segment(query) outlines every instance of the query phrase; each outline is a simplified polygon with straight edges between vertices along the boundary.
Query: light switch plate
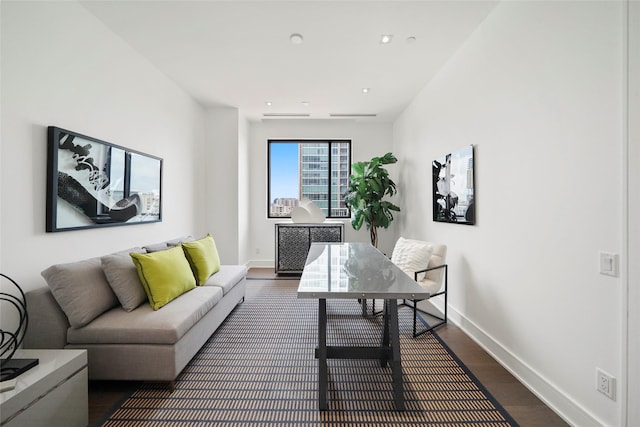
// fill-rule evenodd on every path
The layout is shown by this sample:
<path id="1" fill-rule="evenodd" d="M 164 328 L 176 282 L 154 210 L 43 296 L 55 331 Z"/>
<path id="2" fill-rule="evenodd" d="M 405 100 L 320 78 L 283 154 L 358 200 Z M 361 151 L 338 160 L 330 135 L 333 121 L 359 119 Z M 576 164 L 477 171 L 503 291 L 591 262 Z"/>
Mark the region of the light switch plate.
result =
<path id="1" fill-rule="evenodd" d="M 618 254 L 606 252 L 599 252 L 599 268 L 600 274 L 616 277 L 618 276 Z"/>

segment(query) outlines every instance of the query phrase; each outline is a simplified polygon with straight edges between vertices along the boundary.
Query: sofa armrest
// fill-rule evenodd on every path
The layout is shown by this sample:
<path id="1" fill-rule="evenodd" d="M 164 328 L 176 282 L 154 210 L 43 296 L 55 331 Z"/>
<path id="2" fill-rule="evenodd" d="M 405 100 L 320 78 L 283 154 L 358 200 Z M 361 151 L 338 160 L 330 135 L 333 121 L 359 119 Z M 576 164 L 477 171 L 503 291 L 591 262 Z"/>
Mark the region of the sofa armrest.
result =
<path id="1" fill-rule="evenodd" d="M 67 331 L 70 325 L 66 316 L 60 307 L 57 303 L 48 287 L 41 287 L 25 293 L 29 321 L 23 344 L 23 348 L 36 348 L 59 349 L 65 348 L 67 341 Z"/>

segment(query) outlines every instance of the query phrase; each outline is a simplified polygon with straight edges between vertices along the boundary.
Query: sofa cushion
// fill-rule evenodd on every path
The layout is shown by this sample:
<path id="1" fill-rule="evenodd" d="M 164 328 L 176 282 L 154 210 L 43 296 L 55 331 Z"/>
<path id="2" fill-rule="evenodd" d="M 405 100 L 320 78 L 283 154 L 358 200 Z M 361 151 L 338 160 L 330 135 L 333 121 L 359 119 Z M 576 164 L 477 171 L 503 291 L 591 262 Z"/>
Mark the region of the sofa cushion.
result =
<path id="1" fill-rule="evenodd" d="M 80 328 L 70 328 L 67 333 L 67 340 L 71 344 L 175 344 L 202 318 L 223 298 L 223 291 L 217 287 L 198 287 L 175 299 L 156 312 L 150 305 L 144 304 L 131 312 L 125 312 L 120 306 L 106 312 L 84 327 Z"/>
<path id="2" fill-rule="evenodd" d="M 98 257 L 71 263 L 53 265 L 41 273 L 48 285 L 55 299 L 62 309 L 67 317 L 71 326 L 76 327 L 82 327 L 100 315 L 118 304 L 118 299 L 110 287 L 103 271 L 100 258 Z"/>
<path id="3" fill-rule="evenodd" d="M 197 285 L 203 285 L 211 275 L 219 271 L 220 267 L 220 258 L 213 237 L 209 234 L 202 239 L 190 242 L 186 242 L 182 243 L 182 248 L 195 276 Z"/>
<path id="4" fill-rule="evenodd" d="M 391 261 L 413 279 L 416 271 L 427 269 L 433 250 L 432 245 L 426 242 L 400 237 L 396 243 L 392 255 Z M 419 282 L 425 277 L 425 273 L 420 273 L 417 278 Z"/>
<path id="5" fill-rule="evenodd" d="M 221 287 L 223 290 L 225 295 L 237 284 L 246 277 L 247 271 L 247 267 L 243 265 L 221 265 L 219 271 L 210 277 L 204 284 L 206 286 L 214 286 Z"/>
<path id="6" fill-rule="evenodd" d="M 141 254 L 137 253 L 131 253 L 130 255 L 137 269 L 138 275 L 147 295 L 152 308 L 157 310 L 165 305 L 172 300 L 195 287 L 195 279 L 192 273 L 190 265 L 185 257 L 184 252 L 180 245 L 172 248 L 157 252 Z"/>
<path id="7" fill-rule="evenodd" d="M 144 249 L 137 247 L 129 250 L 108 255 L 102 257 L 101 262 L 103 270 L 108 282 L 119 301 L 125 311 L 132 311 L 147 300 L 147 296 L 138 276 L 136 267 L 128 253 L 145 253 Z"/>

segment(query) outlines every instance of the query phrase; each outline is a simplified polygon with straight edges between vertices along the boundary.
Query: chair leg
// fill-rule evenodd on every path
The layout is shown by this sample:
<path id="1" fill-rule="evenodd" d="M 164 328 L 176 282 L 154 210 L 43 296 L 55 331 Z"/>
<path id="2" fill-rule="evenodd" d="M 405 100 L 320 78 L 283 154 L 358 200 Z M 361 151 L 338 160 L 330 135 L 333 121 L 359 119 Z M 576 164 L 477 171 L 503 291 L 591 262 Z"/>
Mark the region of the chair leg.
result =
<path id="1" fill-rule="evenodd" d="M 445 281 L 445 291 L 432 296 L 437 296 L 444 295 L 444 304 L 443 316 L 441 316 L 422 310 L 417 307 L 417 300 L 412 300 L 413 306 L 412 306 L 404 301 L 400 304 L 412 308 L 413 312 L 413 337 L 415 338 L 426 333 L 431 331 L 437 327 L 447 323 L 447 303 L 446 280 Z M 429 326 L 421 315 L 418 312 L 425 314 L 429 316 L 438 320 L 437 322 Z M 417 323 L 418 317 L 424 325 L 428 325 L 425 330 L 418 332 L 417 329 Z"/>
<path id="2" fill-rule="evenodd" d="M 417 301 L 414 301 L 414 326 L 413 337 L 415 338 L 426 333 L 431 331 L 437 327 L 447 323 L 447 294 L 445 290 L 444 295 L 445 303 L 443 313 L 444 311 L 444 316 L 439 316 L 429 312 L 421 310 L 417 308 Z M 432 325 L 428 326 L 424 331 L 417 332 L 416 320 L 419 316 L 421 320 L 426 326 L 426 321 L 416 312 L 418 311 L 425 314 L 438 320 L 438 322 Z"/>
<path id="3" fill-rule="evenodd" d="M 444 289 L 430 296 L 429 299 L 433 297 L 444 295 L 444 303 L 443 316 L 433 314 L 418 308 L 417 305 L 418 300 L 412 300 L 413 305 L 410 305 L 404 298 L 399 305 L 402 306 L 411 307 L 413 311 L 413 337 L 415 338 L 432 330 L 437 327 L 447 323 L 448 297 L 448 269 L 446 264 L 431 269 L 440 268 L 444 268 Z M 418 311 L 438 320 L 439 321 L 430 326 L 423 317 L 418 314 Z M 417 332 L 417 319 L 420 318 L 421 322 L 427 327 L 424 331 Z M 417 279 L 417 271 L 416 273 L 416 281 Z"/>
<path id="4" fill-rule="evenodd" d="M 372 299 L 372 310 L 370 315 L 366 313 L 368 308 L 367 305 L 367 300 L 365 299 L 358 299 L 358 302 L 361 304 L 362 308 L 362 317 L 374 317 L 379 315 L 383 313 L 384 310 L 379 310 L 381 311 L 376 312 L 375 301 L 375 299 Z"/>
<path id="5" fill-rule="evenodd" d="M 417 300 L 413 300 L 413 336 L 414 338 L 417 337 Z"/>
<path id="6" fill-rule="evenodd" d="M 441 317 L 425 311 L 419 309 L 415 309 L 414 314 L 414 326 L 413 337 L 415 338 L 426 333 L 431 331 L 440 326 L 448 322 L 445 316 Z M 423 313 L 438 320 L 438 322 L 428 326 L 427 328 L 417 333 L 417 318 L 420 318 L 421 322 L 427 325 L 426 321 L 417 312 Z"/>

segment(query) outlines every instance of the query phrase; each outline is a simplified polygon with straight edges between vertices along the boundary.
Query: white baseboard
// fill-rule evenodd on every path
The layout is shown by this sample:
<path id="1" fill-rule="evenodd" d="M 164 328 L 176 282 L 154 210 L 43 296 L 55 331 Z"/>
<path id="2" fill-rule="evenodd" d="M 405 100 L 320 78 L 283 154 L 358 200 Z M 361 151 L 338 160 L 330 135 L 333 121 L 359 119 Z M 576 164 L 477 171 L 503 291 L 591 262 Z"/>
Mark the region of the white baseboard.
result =
<path id="1" fill-rule="evenodd" d="M 602 427 L 603 423 L 547 379 L 541 375 L 511 352 L 489 334 L 474 323 L 462 315 L 454 307 L 448 306 L 448 320 L 458 326 L 470 337 L 543 402 L 568 423 L 573 426 L 588 427 Z"/>
<path id="2" fill-rule="evenodd" d="M 275 265 L 274 260 L 248 260 L 247 264 L 249 268 L 275 268 Z"/>

